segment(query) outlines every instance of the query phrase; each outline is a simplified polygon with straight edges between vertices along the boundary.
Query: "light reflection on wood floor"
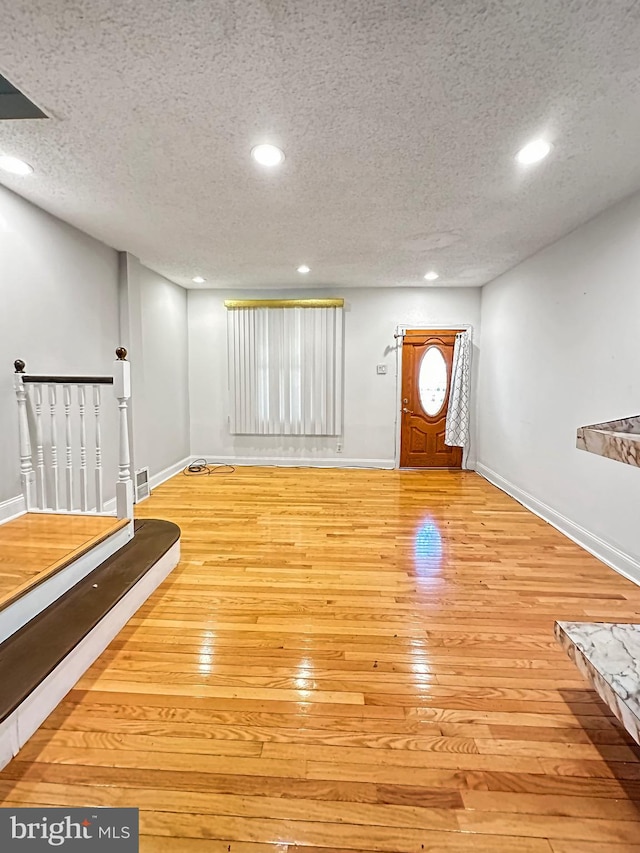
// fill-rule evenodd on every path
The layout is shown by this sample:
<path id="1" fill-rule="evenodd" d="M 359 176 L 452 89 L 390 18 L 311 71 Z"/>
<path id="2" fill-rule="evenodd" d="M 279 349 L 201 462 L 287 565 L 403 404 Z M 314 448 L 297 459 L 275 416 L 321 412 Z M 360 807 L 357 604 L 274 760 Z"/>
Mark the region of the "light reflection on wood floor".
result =
<path id="1" fill-rule="evenodd" d="M 172 519 L 182 527 L 182 562 L 0 777 L 3 804 L 140 806 L 143 850 L 161 853 L 282 853 L 302 844 L 308 853 L 345 851 L 523 853 L 640 853 L 640 753 L 553 641 L 553 620 L 640 620 L 640 591 L 473 473 L 239 468 L 234 474 L 172 479 L 138 508 L 141 516 Z"/>

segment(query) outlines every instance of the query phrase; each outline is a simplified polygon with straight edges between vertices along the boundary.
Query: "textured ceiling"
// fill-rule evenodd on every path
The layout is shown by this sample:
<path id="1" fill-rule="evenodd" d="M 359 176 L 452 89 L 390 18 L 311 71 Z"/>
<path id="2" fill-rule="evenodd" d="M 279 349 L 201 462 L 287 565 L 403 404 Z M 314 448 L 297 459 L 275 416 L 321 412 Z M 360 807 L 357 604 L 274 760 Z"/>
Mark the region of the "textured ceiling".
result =
<path id="1" fill-rule="evenodd" d="M 27 159 L 37 170 L 28 179 L 2 175 L 1 181 L 37 204 L 184 285 L 200 272 L 211 286 L 427 286 L 421 276 L 432 267 L 442 273 L 438 284 L 481 285 L 640 186 L 640 3 L 627 0 L 210 0 L 1 0 L 0 71 L 46 112 L 51 121 L 0 121 L 0 151 Z M 550 158 L 525 169 L 513 160 L 519 147 L 541 134 L 555 144 Z M 269 141 L 286 149 L 285 165 L 269 173 L 248 157 L 252 145 Z M 305 278 L 295 271 L 302 262 L 313 268 Z"/>

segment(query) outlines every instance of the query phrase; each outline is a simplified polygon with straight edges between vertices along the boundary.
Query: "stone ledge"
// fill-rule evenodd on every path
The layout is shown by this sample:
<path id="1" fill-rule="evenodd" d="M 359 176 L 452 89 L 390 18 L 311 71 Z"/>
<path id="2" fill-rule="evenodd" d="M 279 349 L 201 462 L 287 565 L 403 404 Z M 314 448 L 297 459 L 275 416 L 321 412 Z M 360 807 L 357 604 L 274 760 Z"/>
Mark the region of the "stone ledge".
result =
<path id="1" fill-rule="evenodd" d="M 576 448 L 640 468 L 640 415 L 632 417 L 584 426 L 577 430 Z"/>
<path id="2" fill-rule="evenodd" d="M 640 624 L 572 622 L 555 622 L 556 639 L 576 665 L 581 673 L 589 682 L 633 738 L 640 744 Z"/>

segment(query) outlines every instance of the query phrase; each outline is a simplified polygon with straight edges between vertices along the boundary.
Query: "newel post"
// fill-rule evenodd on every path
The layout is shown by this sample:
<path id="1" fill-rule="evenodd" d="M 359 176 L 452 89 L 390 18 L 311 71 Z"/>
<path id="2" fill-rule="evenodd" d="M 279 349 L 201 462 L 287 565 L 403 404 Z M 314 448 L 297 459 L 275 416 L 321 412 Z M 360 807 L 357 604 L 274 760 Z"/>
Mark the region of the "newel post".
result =
<path id="1" fill-rule="evenodd" d="M 118 479 L 116 485 L 116 509 L 118 518 L 133 519 L 133 484 L 130 468 L 130 454 L 128 420 L 128 401 L 131 395 L 130 364 L 126 359 L 127 350 L 120 346 L 116 351 L 117 359 L 114 363 L 114 395 L 118 401 L 119 419 L 119 438 Z"/>
<path id="2" fill-rule="evenodd" d="M 14 378 L 14 384 L 18 406 L 19 424 L 19 443 L 21 483 L 27 511 L 34 507 L 35 473 L 33 465 L 27 408 L 27 392 L 23 382 L 25 362 L 19 359 L 14 362 L 15 373 Z"/>

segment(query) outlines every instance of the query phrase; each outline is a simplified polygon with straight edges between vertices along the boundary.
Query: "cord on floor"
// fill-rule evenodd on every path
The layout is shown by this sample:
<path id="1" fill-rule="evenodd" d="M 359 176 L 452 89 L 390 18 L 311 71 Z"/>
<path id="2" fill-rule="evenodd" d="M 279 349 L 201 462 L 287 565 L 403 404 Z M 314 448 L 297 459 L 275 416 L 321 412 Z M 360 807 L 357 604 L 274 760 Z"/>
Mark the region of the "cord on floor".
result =
<path id="1" fill-rule="evenodd" d="M 219 474 L 230 474 L 235 472 L 235 467 L 231 465 L 208 463 L 205 458 L 200 458 L 195 460 L 183 469 L 182 473 L 186 476 L 193 476 Z"/>

